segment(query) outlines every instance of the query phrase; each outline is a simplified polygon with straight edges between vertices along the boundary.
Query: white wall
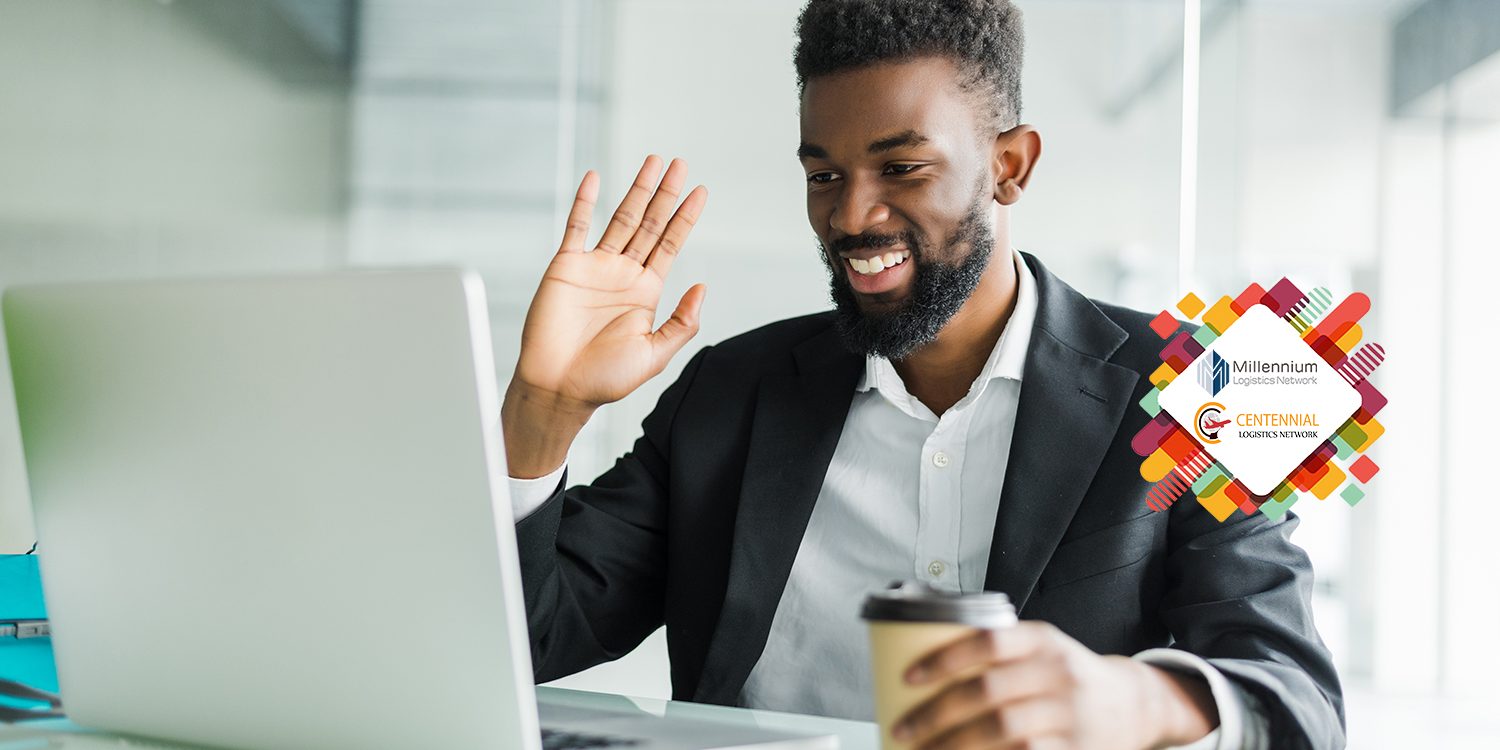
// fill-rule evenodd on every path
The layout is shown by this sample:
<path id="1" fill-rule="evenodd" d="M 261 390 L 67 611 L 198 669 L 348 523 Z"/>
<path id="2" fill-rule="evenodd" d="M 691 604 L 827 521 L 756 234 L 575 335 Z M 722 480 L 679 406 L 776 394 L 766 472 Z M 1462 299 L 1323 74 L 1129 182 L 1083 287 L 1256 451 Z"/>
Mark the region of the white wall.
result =
<path id="1" fill-rule="evenodd" d="M 1500 267 L 1500 211 L 1500 118 L 1454 126 L 1450 156 L 1450 239 L 1444 282 L 1435 296 L 1445 307 L 1443 338 L 1446 359 L 1440 367 L 1445 376 L 1443 461 L 1435 467 L 1444 477 L 1445 496 L 1438 512 L 1443 513 L 1446 535 L 1441 544 L 1444 585 L 1444 690 L 1451 695 L 1487 695 L 1500 702 L 1500 688 L 1494 677 L 1500 673 L 1500 650 L 1493 648 L 1493 637 L 1500 632 L 1500 566 L 1488 524 L 1477 522 L 1492 511 L 1491 448 L 1485 421 L 1475 418 L 1489 410 L 1475 407 L 1474 400 L 1484 400 L 1500 358 L 1483 331 L 1494 318 L 1494 282 Z M 1422 317 L 1408 290 L 1402 315 Z M 1410 259 L 1413 248 L 1403 248 Z"/>
<path id="2" fill-rule="evenodd" d="M 570 191 L 557 185 L 576 182 L 577 161 L 598 162 L 599 135 L 601 35 L 611 16 L 608 5 L 598 0 L 537 3 L 520 0 L 365 0 L 359 14 L 359 57 L 353 82 L 349 184 L 350 264 L 375 266 L 453 264 L 478 270 L 487 283 L 499 376 L 507 382 L 517 356 L 521 323 L 535 286 L 555 250 Z"/>
<path id="3" fill-rule="evenodd" d="M 1022 1 L 1027 35 L 1022 95 L 1024 120 L 1038 128 L 1043 140 L 1043 154 L 1025 196 L 1011 211 L 1014 245 L 1037 255 L 1062 278 L 1088 295 L 1132 305 L 1158 304 L 1173 288 L 1177 253 L 1181 116 L 1181 4 L 1168 2 L 1111 2 L 1096 0 Z"/>

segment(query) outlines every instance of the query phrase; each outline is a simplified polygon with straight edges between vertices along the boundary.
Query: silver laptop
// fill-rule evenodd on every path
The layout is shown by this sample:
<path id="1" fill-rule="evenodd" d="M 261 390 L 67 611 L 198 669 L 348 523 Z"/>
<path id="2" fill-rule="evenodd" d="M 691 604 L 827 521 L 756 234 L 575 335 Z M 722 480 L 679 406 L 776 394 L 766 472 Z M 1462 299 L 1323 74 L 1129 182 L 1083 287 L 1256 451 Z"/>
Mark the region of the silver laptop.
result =
<path id="1" fill-rule="evenodd" d="M 460 271 L 344 272 L 287 278 L 65 285 L 11 289 L 3 309 L 65 711 L 78 725 L 182 741 L 245 748 L 542 748 L 499 424 L 499 405 L 482 282 Z M 835 739 L 799 737 L 752 728 L 561 707 L 551 712 L 559 725 L 572 741 L 632 741 L 635 747 L 832 747 Z"/>

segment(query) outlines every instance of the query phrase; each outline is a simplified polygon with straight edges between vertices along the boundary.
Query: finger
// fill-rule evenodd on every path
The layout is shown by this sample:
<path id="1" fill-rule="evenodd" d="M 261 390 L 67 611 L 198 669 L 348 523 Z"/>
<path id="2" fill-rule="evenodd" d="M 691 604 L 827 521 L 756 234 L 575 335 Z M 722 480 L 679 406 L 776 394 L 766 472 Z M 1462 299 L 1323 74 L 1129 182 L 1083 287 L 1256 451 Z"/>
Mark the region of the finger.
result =
<path id="1" fill-rule="evenodd" d="M 646 262 L 646 266 L 660 278 L 665 279 L 672 265 L 700 216 L 707 200 L 707 188 L 700 185 L 690 193 L 677 210 L 663 232 L 662 236 Z"/>
<path id="2" fill-rule="evenodd" d="M 672 316 L 651 334 L 656 371 L 660 372 L 671 358 L 690 340 L 696 335 L 699 329 L 699 315 L 706 292 L 706 285 L 696 284 L 684 294 Z"/>
<path id="3" fill-rule="evenodd" d="M 575 195 L 574 201 L 567 219 L 559 252 L 583 252 L 592 214 L 597 200 L 599 181 L 596 171 L 588 170 L 584 176 Z"/>
<path id="4" fill-rule="evenodd" d="M 638 227 L 626 246 L 623 254 L 643 264 L 660 239 L 680 196 L 687 172 L 687 165 L 682 159 L 673 159 L 650 201 Z"/>
<path id="5" fill-rule="evenodd" d="M 655 155 L 650 155 L 644 162 L 633 183 L 613 215 L 598 245 L 597 250 L 618 254 L 624 249 L 626 241 L 634 234 L 641 220 L 643 213 L 656 186 L 661 167 L 661 159 Z"/>
<path id="6" fill-rule="evenodd" d="M 1007 662 L 1025 658 L 1046 646 L 1051 636 L 1049 624 L 1038 622 L 1021 622 L 1012 626 L 995 629 L 979 629 L 935 649 L 916 660 L 906 673 L 907 683 L 920 684 L 947 679 L 978 664 Z"/>
<path id="7" fill-rule="evenodd" d="M 972 748 L 1003 748 L 1041 744 L 1043 739 L 1063 733 L 1071 723 L 1070 714 L 1063 702 L 1050 698 L 1039 698 L 1011 704 L 981 713 L 939 735 L 913 744 L 918 750 L 966 750 Z"/>
<path id="8" fill-rule="evenodd" d="M 989 668 L 979 675 L 955 682 L 912 709 L 898 719 L 895 725 L 903 735 L 918 742 L 942 733 L 982 712 L 1010 703 L 1031 698 L 1061 689 L 1064 684 L 1064 675 L 1051 660 L 1029 659 Z"/>

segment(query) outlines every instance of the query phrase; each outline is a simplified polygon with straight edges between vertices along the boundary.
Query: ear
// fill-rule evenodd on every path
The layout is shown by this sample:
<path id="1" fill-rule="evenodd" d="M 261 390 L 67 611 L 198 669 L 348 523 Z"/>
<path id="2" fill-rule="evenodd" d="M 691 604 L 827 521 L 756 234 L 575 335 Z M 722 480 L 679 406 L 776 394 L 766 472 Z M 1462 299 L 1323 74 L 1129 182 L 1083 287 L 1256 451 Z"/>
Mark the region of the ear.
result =
<path id="1" fill-rule="evenodd" d="M 1011 205 L 1018 202 L 1040 157 L 1042 148 L 1040 134 L 1031 126 L 1023 124 L 996 135 L 992 151 L 992 173 L 994 177 L 994 199 L 1002 205 Z"/>

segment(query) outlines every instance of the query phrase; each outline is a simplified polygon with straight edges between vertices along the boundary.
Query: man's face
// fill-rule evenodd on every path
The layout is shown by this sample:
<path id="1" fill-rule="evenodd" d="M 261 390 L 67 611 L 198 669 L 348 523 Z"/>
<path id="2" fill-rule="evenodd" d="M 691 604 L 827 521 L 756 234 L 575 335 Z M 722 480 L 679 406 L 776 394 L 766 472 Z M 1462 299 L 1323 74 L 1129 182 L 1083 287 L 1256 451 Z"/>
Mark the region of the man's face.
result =
<path id="1" fill-rule="evenodd" d="M 993 139 L 983 135 L 970 98 L 958 86 L 958 69 L 944 57 L 928 57 L 900 63 L 883 63 L 807 80 L 801 108 L 802 142 L 799 152 L 806 174 L 808 215 L 830 274 L 831 293 L 845 343 L 858 352 L 900 359 L 931 341 L 969 297 L 986 268 L 993 245 L 991 174 L 988 161 Z"/>

